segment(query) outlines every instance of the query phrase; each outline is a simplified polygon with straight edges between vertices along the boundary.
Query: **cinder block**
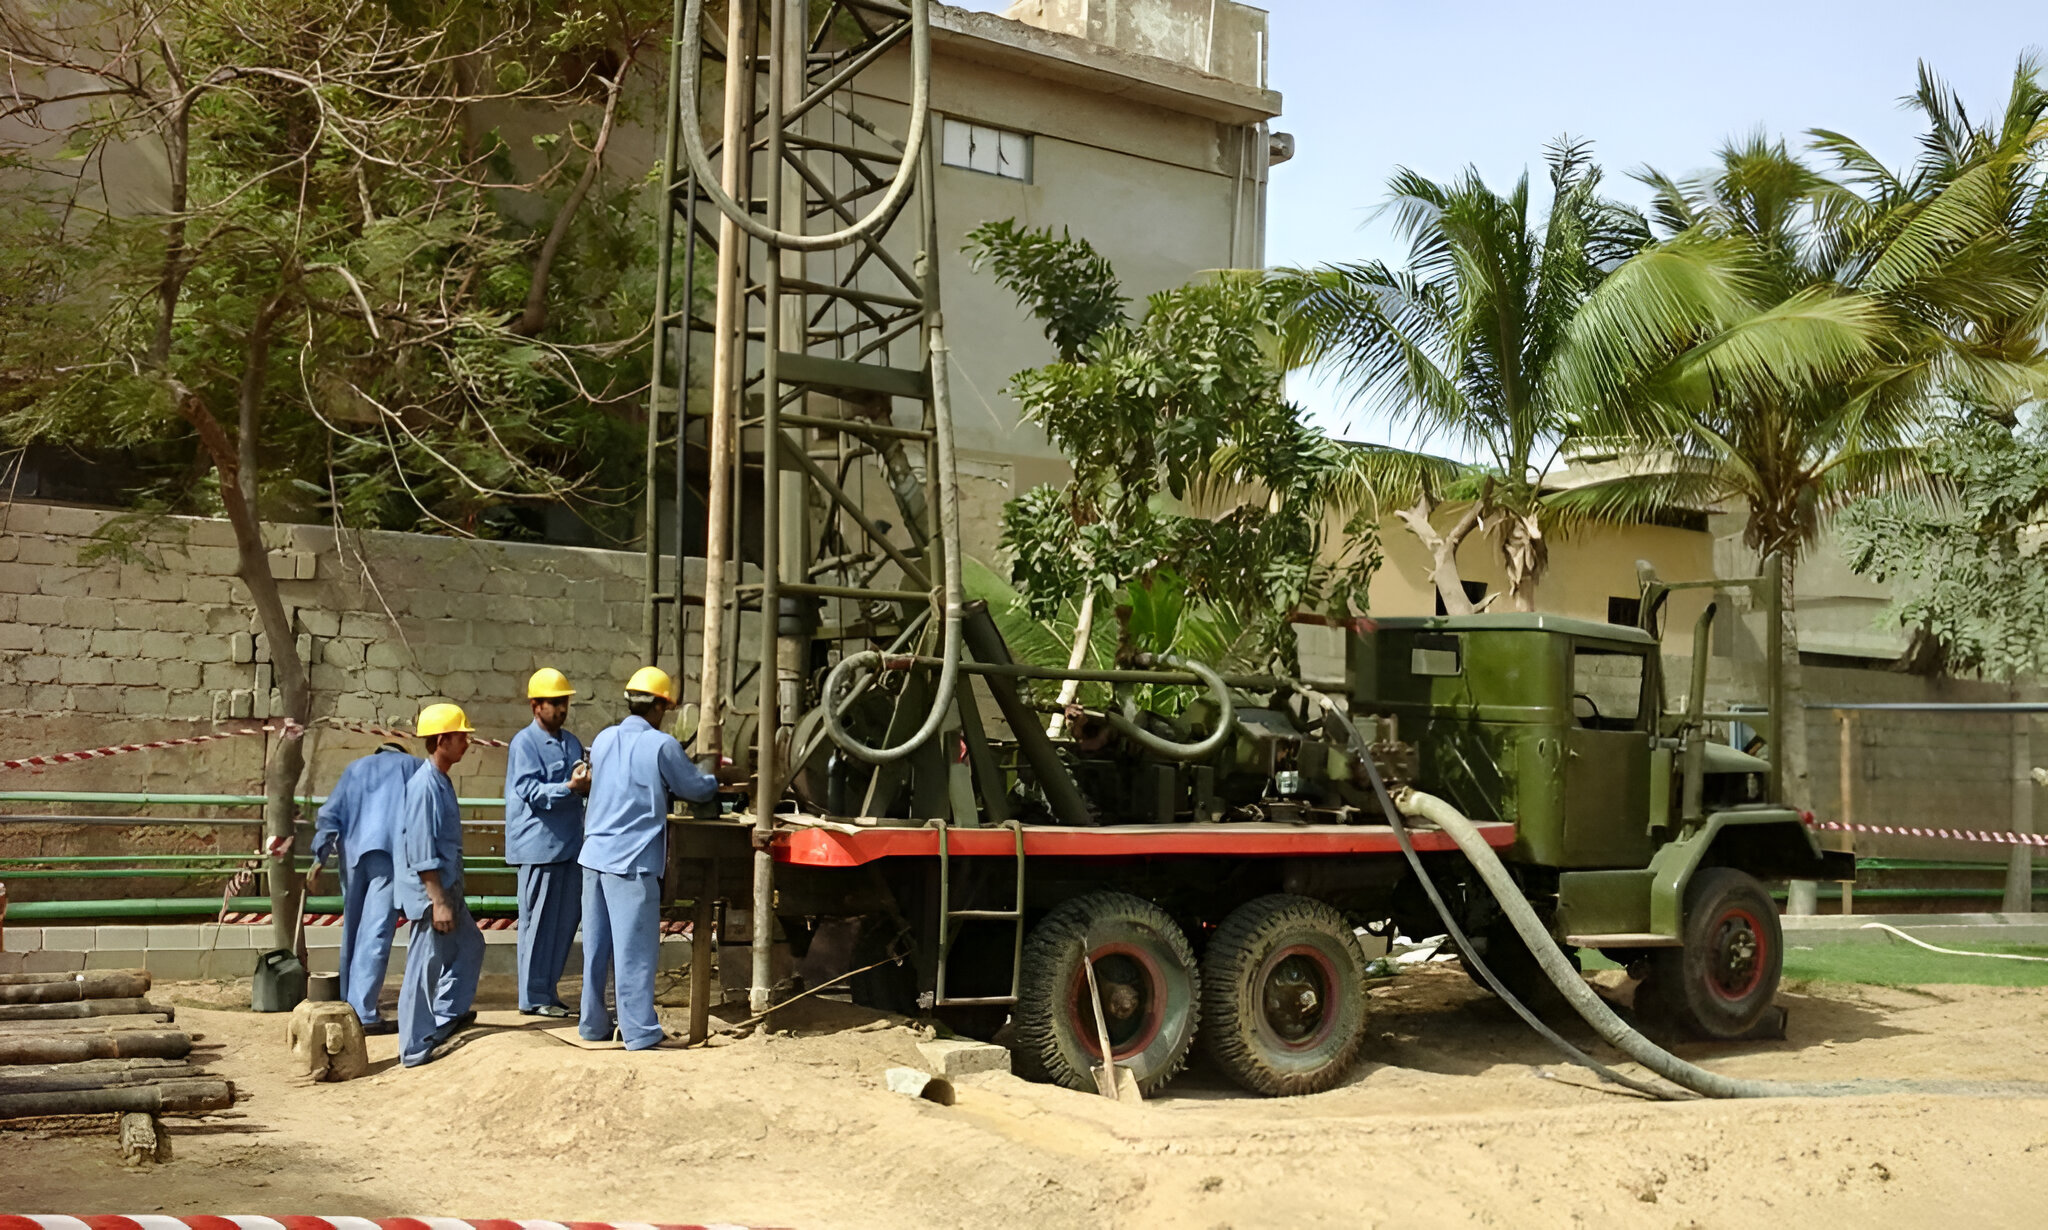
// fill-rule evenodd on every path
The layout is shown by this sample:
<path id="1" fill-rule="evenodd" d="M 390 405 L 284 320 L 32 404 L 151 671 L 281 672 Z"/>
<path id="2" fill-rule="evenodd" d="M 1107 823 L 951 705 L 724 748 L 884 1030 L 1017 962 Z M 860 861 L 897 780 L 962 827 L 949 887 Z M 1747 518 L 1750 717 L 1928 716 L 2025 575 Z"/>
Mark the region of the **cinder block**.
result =
<path id="1" fill-rule="evenodd" d="M 105 686 L 114 684 L 113 666 L 109 660 L 97 658 L 68 657 L 61 663 L 58 681 L 71 686 Z M 45 636 L 53 637 L 59 630 L 51 629 Z"/>
<path id="2" fill-rule="evenodd" d="M 195 948 L 153 948 L 147 952 L 144 965 L 156 981 L 192 980 L 210 976 L 206 971 L 205 953 Z"/>
<path id="3" fill-rule="evenodd" d="M 162 660 L 157 665 L 158 683 L 162 688 L 179 690 L 193 690 L 201 687 L 201 668 L 198 663 L 180 659 Z"/>
<path id="4" fill-rule="evenodd" d="M 301 608 L 298 614 L 298 623 L 305 632 L 316 637 L 326 638 L 340 635 L 341 627 L 341 617 L 335 613 L 326 610 L 307 608 Z"/>
<path id="5" fill-rule="evenodd" d="M 90 650 L 90 631 L 60 625 L 46 627 L 44 633 L 45 653 L 61 658 L 84 656 Z"/>
<path id="6" fill-rule="evenodd" d="M 113 683 L 126 688 L 142 688 L 155 689 L 160 683 L 159 663 L 154 660 L 129 657 L 112 659 Z"/>
<path id="7" fill-rule="evenodd" d="M 248 664 L 257 661 L 256 637 L 248 632 L 236 632 L 229 637 L 229 658 L 233 663 Z"/>
<path id="8" fill-rule="evenodd" d="M 62 973 L 75 972 L 86 968 L 87 951 L 45 948 L 24 954 L 22 973 Z"/>
<path id="9" fill-rule="evenodd" d="M 96 949 L 110 949 L 145 950 L 149 945 L 149 926 L 104 926 L 93 928 L 92 946 Z"/>
<path id="10" fill-rule="evenodd" d="M 42 629 L 34 625 L 21 623 L 0 623 L 0 651 L 32 652 L 41 648 L 42 638 Z"/>
<path id="11" fill-rule="evenodd" d="M 38 949 L 43 946 L 42 934 L 43 928 L 32 926 L 5 926 L 4 931 L 4 950 L 18 953 Z"/>
<path id="12" fill-rule="evenodd" d="M 25 683 L 52 683 L 56 681 L 62 668 L 63 663 L 60 658 L 37 655 L 22 659 L 16 665 L 18 679 Z"/>
<path id="13" fill-rule="evenodd" d="M 147 967 L 149 953 L 143 948 L 130 949 L 98 949 L 84 954 L 84 968 L 89 970 L 106 969 L 130 969 Z"/>
<path id="14" fill-rule="evenodd" d="M 17 951 L 0 951 L 0 974 L 12 974 L 25 972 L 26 953 Z"/>
<path id="15" fill-rule="evenodd" d="M 1011 1071 L 1011 1053 L 1007 1048 L 987 1043 L 965 1040 L 949 1039 L 920 1042 L 917 1047 L 927 1066 L 934 1075 L 951 1079 L 981 1073 Z"/>
<path id="16" fill-rule="evenodd" d="M 196 925 L 151 925 L 146 930 L 146 946 L 152 951 L 159 949 L 193 949 L 200 946 L 200 927 Z"/>
<path id="17" fill-rule="evenodd" d="M 32 592 L 19 595 L 16 605 L 15 618 L 24 623 L 42 626 L 57 625 L 63 622 L 64 599 L 39 595 Z"/>
<path id="18" fill-rule="evenodd" d="M 314 926 L 306 928 L 304 933 L 306 946 L 310 949 L 339 948 L 341 941 L 342 928 L 338 926 Z"/>
<path id="19" fill-rule="evenodd" d="M 70 707 L 79 712 L 93 714 L 111 714 L 120 712 L 123 690 L 110 684 L 106 686 L 83 686 L 70 688 Z"/>
<path id="20" fill-rule="evenodd" d="M 134 717 L 162 717 L 168 714 L 169 694 L 158 688 L 150 686 L 131 686 L 118 689 L 119 699 L 118 709 L 121 714 Z M 154 664 L 143 664 L 153 668 Z"/>
<path id="21" fill-rule="evenodd" d="M 233 718 L 252 718 L 254 714 L 254 692 L 248 689 L 234 689 L 229 692 L 229 716 Z"/>

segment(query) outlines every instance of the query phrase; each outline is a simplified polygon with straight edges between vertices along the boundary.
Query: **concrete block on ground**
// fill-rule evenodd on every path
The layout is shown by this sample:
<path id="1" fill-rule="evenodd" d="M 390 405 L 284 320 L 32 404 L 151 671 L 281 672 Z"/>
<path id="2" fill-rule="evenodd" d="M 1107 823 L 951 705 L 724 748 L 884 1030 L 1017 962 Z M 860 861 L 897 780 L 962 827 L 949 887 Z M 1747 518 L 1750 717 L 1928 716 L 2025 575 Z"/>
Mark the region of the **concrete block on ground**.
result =
<path id="1" fill-rule="evenodd" d="M 931 1101 L 943 1105 L 952 1105 L 954 1100 L 952 1087 L 949 1081 L 920 1070 L 903 1067 L 889 1068 L 885 1073 L 885 1085 L 892 1092 Z"/>
<path id="2" fill-rule="evenodd" d="M 304 931 L 305 943 L 308 949 L 338 949 L 341 943 L 342 926 L 337 925 L 309 926 Z"/>
<path id="3" fill-rule="evenodd" d="M 84 959 L 83 969 L 91 970 L 147 968 L 149 956 L 147 950 L 138 947 L 133 949 L 97 949 L 81 954 Z"/>
<path id="4" fill-rule="evenodd" d="M 147 947 L 153 951 L 160 948 L 173 949 L 195 949 L 201 946 L 200 927 L 196 925 L 153 925 L 147 928 Z"/>
<path id="5" fill-rule="evenodd" d="M 42 928 L 41 945 L 44 949 L 75 951 L 82 952 L 93 948 L 97 928 L 86 926 L 47 926 Z"/>
<path id="6" fill-rule="evenodd" d="M 31 926 L 6 926 L 4 930 L 4 949 L 12 953 L 19 953 L 38 949 L 43 946 L 42 935 L 43 928 Z"/>
<path id="7" fill-rule="evenodd" d="M 206 972 L 206 953 L 196 948 L 159 948 L 148 951 L 144 965 L 156 981 L 192 980 L 212 976 Z"/>
<path id="8" fill-rule="evenodd" d="M 31 973 L 64 973 L 75 972 L 86 968 L 85 962 L 88 954 L 84 950 L 45 949 L 24 953 L 22 972 Z"/>
<path id="9" fill-rule="evenodd" d="M 96 949 L 115 949 L 142 951 L 148 949 L 150 928 L 146 926 L 123 925 L 119 926 L 103 926 L 94 928 L 92 947 Z"/>
<path id="10" fill-rule="evenodd" d="M 11 974 L 24 972 L 27 954 L 23 951 L 0 951 L 0 974 Z"/>
<path id="11" fill-rule="evenodd" d="M 1011 1069 L 1011 1053 L 1007 1048 L 993 1044 L 961 1039 L 944 1039 L 917 1043 L 917 1049 L 934 1075 L 949 1079 L 990 1072 L 1010 1073 Z"/>

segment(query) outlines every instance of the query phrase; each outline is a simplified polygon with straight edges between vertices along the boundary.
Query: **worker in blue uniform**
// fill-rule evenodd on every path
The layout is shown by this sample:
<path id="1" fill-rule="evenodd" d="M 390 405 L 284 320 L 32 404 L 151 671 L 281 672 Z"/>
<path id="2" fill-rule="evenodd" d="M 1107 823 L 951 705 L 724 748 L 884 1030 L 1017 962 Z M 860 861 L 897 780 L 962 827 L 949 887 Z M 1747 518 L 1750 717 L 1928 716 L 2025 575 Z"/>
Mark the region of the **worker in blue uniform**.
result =
<path id="1" fill-rule="evenodd" d="M 523 1015 L 564 1018 L 576 1015 L 560 1002 L 557 989 L 580 921 L 583 871 L 577 862 L 583 835 L 584 806 L 591 779 L 581 743 L 565 726 L 574 690 L 560 670 L 541 668 L 529 679 L 528 694 L 534 721 L 515 735 L 509 744 L 505 790 L 505 861 L 518 869 L 517 986 L 519 1009 Z"/>
<path id="2" fill-rule="evenodd" d="M 421 712 L 415 731 L 424 739 L 428 757 L 407 782 L 399 850 L 399 899 L 410 922 L 409 953 L 399 1001 L 400 1060 L 407 1068 L 430 1062 L 436 1049 L 476 1019 L 472 1008 L 484 954 L 484 939 L 465 903 L 460 814 L 449 771 L 465 754 L 473 728 L 459 706 L 434 703 Z"/>
<path id="3" fill-rule="evenodd" d="M 591 789 L 579 862 L 583 868 L 583 980 L 579 1033 L 587 1041 L 612 1039 L 615 1025 L 605 1003 L 606 981 L 615 974 L 618 1036 L 630 1051 L 662 1044 L 664 1036 L 653 1002 L 659 939 L 659 879 L 666 864 L 666 819 L 673 796 L 702 802 L 716 795 L 717 779 L 689 762 L 676 739 L 659 729 L 675 699 L 674 685 L 666 673 L 649 666 L 634 674 L 625 693 L 629 717 L 599 734 L 591 747 Z"/>
<path id="4" fill-rule="evenodd" d="M 343 888 L 343 925 L 338 967 L 342 996 L 353 1008 L 367 1035 L 395 1033 L 396 1022 L 382 1018 L 379 1002 L 387 971 L 396 925 L 393 856 L 398 841 L 405 784 L 421 762 L 394 741 L 347 765 L 318 813 L 313 845 L 316 863 L 324 866 L 339 856 L 338 869 Z"/>

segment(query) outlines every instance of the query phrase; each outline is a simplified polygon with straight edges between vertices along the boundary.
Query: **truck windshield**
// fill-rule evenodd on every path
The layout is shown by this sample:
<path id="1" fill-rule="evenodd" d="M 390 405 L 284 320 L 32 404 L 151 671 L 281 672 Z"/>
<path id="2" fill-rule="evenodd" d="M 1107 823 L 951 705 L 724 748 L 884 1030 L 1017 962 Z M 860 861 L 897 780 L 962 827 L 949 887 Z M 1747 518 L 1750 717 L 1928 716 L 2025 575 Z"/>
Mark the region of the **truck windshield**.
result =
<path id="1" fill-rule="evenodd" d="M 1644 654 L 1632 651 L 1581 645 L 1574 649 L 1572 709 L 1582 727 L 1615 730 L 1636 728 L 1641 714 L 1646 672 Z"/>

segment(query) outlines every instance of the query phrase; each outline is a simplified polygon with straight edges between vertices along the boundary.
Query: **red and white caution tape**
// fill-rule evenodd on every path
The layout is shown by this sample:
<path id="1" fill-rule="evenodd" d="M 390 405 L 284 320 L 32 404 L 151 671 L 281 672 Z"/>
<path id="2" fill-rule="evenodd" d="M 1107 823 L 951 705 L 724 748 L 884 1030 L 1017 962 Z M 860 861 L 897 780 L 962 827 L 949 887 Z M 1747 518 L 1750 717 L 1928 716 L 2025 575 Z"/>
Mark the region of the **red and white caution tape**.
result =
<path id="1" fill-rule="evenodd" d="M 302 737 L 305 729 L 295 722 L 287 720 L 278 725 L 268 725 L 202 735 L 127 744 L 33 756 L 16 759 L 0 760 L 0 770 L 31 769 L 112 757 L 136 752 L 192 745 L 244 736 L 271 733 L 282 734 L 286 739 Z"/>
<path id="2" fill-rule="evenodd" d="M 417 736 L 408 731 L 360 723 L 353 723 L 331 718 L 316 719 L 318 724 L 337 729 L 408 741 L 415 740 Z M 470 742 L 493 747 L 508 747 L 508 742 L 472 734 Z"/>
<path id="3" fill-rule="evenodd" d="M 164 1214 L 134 1214 L 130 1217 L 90 1214 L 73 1218 L 59 1214 L 0 1214 L 0 1230 L 749 1230 L 726 1222 L 533 1222 L 508 1218 L 480 1218 L 474 1222 L 451 1218 L 267 1218 L 192 1216 L 168 1219 Z"/>
<path id="4" fill-rule="evenodd" d="M 2048 847 L 2048 834 L 2017 833 L 2008 831 L 1990 831 L 1881 825 L 1809 820 L 1808 825 L 1816 830 L 1877 834 L 1893 836 L 1942 839 L 1978 843 Z"/>

